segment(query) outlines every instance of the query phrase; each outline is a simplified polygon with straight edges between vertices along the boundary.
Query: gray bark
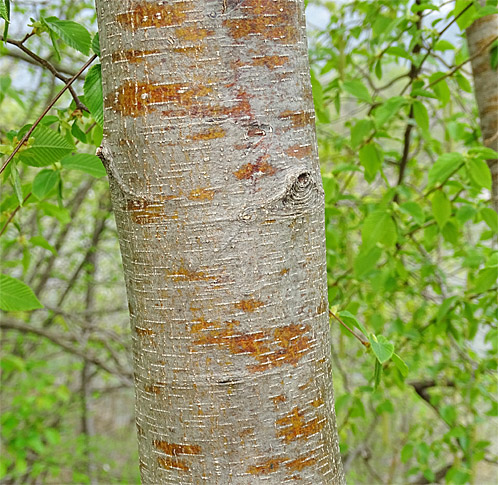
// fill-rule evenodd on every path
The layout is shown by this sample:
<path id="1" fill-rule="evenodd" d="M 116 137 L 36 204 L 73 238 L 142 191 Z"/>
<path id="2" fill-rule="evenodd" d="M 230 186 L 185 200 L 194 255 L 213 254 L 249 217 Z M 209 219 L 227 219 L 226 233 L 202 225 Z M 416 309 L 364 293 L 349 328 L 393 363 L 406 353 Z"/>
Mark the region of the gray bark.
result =
<path id="1" fill-rule="evenodd" d="M 302 0 L 233 0 L 163 1 L 97 0 L 105 107 L 105 135 L 101 153 L 108 172 L 125 273 L 133 337 L 137 424 L 142 482 L 153 484 L 223 484 L 285 483 L 298 480 L 311 484 L 345 484 L 340 461 L 333 404 L 324 235 L 324 202 L 316 144 Z"/>
<path id="2" fill-rule="evenodd" d="M 491 44 L 498 34 L 498 14 L 483 16 L 476 20 L 466 31 L 469 53 L 472 58 L 472 67 L 475 93 L 477 102 L 484 145 L 498 152 L 498 72 L 492 68 L 490 58 Z M 492 176 L 492 206 L 498 213 L 498 159 L 487 160 Z M 481 0 L 481 4 L 485 4 L 485 1 Z"/>

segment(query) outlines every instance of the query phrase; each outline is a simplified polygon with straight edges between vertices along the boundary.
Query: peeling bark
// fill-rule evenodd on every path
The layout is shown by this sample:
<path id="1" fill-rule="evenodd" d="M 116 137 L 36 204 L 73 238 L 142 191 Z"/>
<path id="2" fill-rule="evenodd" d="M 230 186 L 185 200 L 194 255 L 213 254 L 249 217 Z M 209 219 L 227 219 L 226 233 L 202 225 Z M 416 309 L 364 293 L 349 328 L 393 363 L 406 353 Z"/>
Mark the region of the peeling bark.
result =
<path id="1" fill-rule="evenodd" d="M 122 254 L 132 327 L 140 467 L 143 484 L 224 484 L 285 483 L 297 480 L 311 484 L 345 484 L 341 467 L 333 404 L 324 235 L 324 200 L 317 153 L 305 31 L 304 8 L 302 0 L 237 0 L 163 1 L 97 0 L 105 106 L 105 134 L 101 154 L 107 169 Z"/>
<path id="2" fill-rule="evenodd" d="M 482 50 L 486 45 L 490 45 L 498 33 L 498 13 L 478 18 L 466 31 L 469 53 L 472 58 L 472 69 L 474 81 L 474 88 L 477 102 L 484 145 L 498 152 L 498 72 L 492 68 L 490 60 L 490 48 Z M 498 213 L 498 159 L 487 160 L 492 176 L 492 206 Z M 481 4 L 485 5 L 485 1 L 481 0 Z"/>

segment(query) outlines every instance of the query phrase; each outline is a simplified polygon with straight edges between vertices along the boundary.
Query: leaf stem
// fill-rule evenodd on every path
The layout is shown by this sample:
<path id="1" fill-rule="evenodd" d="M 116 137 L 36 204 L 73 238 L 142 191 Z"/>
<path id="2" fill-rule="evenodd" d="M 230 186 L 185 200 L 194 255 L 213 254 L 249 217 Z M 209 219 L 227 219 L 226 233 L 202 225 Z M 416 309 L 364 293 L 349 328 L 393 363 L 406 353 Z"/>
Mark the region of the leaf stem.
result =
<path id="1" fill-rule="evenodd" d="M 359 340 L 361 344 L 367 348 L 370 348 L 370 342 L 364 338 L 365 337 L 361 334 L 359 335 L 355 332 L 347 325 L 335 314 L 329 309 L 329 317 L 333 317 L 335 319 L 345 328 L 357 339 Z"/>

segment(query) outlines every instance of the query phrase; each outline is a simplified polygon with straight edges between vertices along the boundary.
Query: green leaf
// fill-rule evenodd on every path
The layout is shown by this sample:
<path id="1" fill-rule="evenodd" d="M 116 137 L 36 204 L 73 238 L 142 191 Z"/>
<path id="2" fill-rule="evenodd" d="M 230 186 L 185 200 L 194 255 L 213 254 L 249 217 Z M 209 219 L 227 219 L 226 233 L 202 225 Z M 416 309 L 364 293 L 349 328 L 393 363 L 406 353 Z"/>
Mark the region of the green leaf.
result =
<path id="1" fill-rule="evenodd" d="M 429 81 L 432 89 L 434 93 L 441 102 L 443 108 L 448 103 L 451 97 L 451 93 L 445 78 L 446 74 L 441 72 L 438 72 L 433 74 L 429 77 Z"/>
<path id="2" fill-rule="evenodd" d="M 355 276 L 359 278 L 373 269 L 382 254 L 382 249 L 376 246 L 374 246 L 367 249 L 362 249 L 355 259 L 353 264 Z"/>
<path id="3" fill-rule="evenodd" d="M 360 330 L 365 336 L 365 338 L 368 334 L 365 328 L 356 318 L 356 317 L 346 310 L 339 312 L 339 315 L 345 324 L 350 326 L 354 326 Z"/>
<path id="4" fill-rule="evenodd" d="M 413 112 L 414 118 L 416 122 L 423 132 L 427 132 L 429 129 L 429 117 L 428 112 L 424 104 L 416 100 L 413 104 Z"/>
<path id="5" fill-rule="evenodd" d="M 359 156 L 361 164 L 365 169 L 365 177 L 366 181 L 370 183 L 374 180 L 377 173 L 382 165 L 383 158 L 382 153 L 380 149 L 376 143 L 370 142 L 362 147 L 359 152 Z"/>
<path id="6" fill-rule="evenodd" d="M 392 247 L 395 243 L 397 239 L 396 227 L 390 214 L 384 209 L 378 209 L 367 216 L 364 221 L 362 227 L 362 240 L 365 248 L 370 248 L 378 243 L 381 243 L 387 247 Z"/>
<path id="7" fill-rule="evenodd" d="M 47 17 L 42 20 L 47 27 L 71 47 L 81 52 L 85 55 L 89 55 L 92 40 L 89 32 L 81 25 L 73 21 L 64 20 L 60 20 L 56 17 Z"/>
<path id="8" fill-rule="evenodd" d="M 498 213 L 494 210 L 490 208 L 484 208 L 480 210 L 480 214 L 483 219 L 490 228 L 490 229 L 494 231 L 498 231 Z"/>
<path id="9" fill-rule="evenodd" d="M 490 170 L 487 163 L 482 159 L 475 158 L 471 158 L 468 162 L 468 166 L 469 174 L 473 181 L 479 186 L 491 190 L 492 178 Z"/>
<path id="10" fill-rule="evenodd" d="M 425 216 L 423 210 L 419 204 L 413 201 L 409 201 L 402 204 L 401 203 L 400 210 L 412 216 L 414 220 L 417 224 L 422 225 L 425 221 Z"/>
<path id="11" fill-rule="evenodd" d="M 438 183 L 445 182 L 452 173 L 457 171 L 459 167 L 463 165 L 464 159 L 463 155 L 456 152 L 446 153 L 440 156 L 429 170 L 428 179 L 428 185 L 432 186 Z"/>
<path id="12" fill-rule="evenodd" d="M 33 182 L 32 188 L 32 192 L 40 201 L 47 196 L 57 184 L 60 176 L 58 171 L 50 170 L 51 169 L 46 169 L 39 172 L 36 176 Z"/>
<path id="13" fill-rule="evenodd" d="M 92 40 L 91 47 L 93 51 L 96 55 L 100 56 L 100 50 L 99 33 L 97 32 L 94 36 Z"/>
<path id="14" fill-rule="evenodd" d="M 374 334 L 370 334 L 369 340 L 371 344 L 372 349 L 379 363 L 383 364 L 387 361 L 393 356 L 394 352 L 394 345 L 386 339 L 383 335 L 375 336 Z"/>
<path id="15" fill-rule="evenodd" d="M 490 63 L 491 67 L 493 70 L 497 70 L 498 64 L 498 40 L 495 40 L 491 46 L 490 49 Z"/>
<path id="16" fill-rule="evenodd" d="M 355 123 L 351 130 L 351 145 L 354 149 L 359 146 L 371 131 L 373 127 L 373 122 L 368 119 L 362 119 Z"/>
<path id="17" fill-rule="evenodd" d="M 14 192 L 18 200 L 20 206 L 22 207 L 23 203 L 23 199 L 22 186 L 18 169 L 16 165 L 12 166 L 10 175 Z"/>
<path id="18" fill-rule="evenodd" d="M 478 292 L 478 293 L 486 291 L 492 287 L 497 284 L 498 276 L 498 267 L 489 267 L 481 270 L 478 275 L 474 283 L 473 287 L 474 291 Z"/>
<path id="19" fill-rule="evenodd" d="M 350 80 L 352 81 L 347 81 L 343 83 L 343 89 L 355 97 L 359 99 L 368 103 L 372 102 L 372 99 L 367 87 L 359 80 Z"/>
<path id="20" fill-rule="evenodd" d="M 67 224 L 71 219 L 69 211 L 66 208 L 57 206 L 46 202 L 39 202 L 38 206 L 45 214 L 51 217 L 55 217 L 57 219 L 63 224 Z"/>
<path id="21" fill-rule="evenodd" d="M 21 281 L 8 275 L 0 274 L 0 309 L 6 311 L 29 311 L 41 308 L 43 308 L 43 306 L 36 297 L 31 288 Z"/>
<path id="22" fill-rule="evenodd" d="M 74 147 L 70 143 L 67 139 L 63 137 L 56 132 L 40 124 L 32 133 L 33 141 L 31 147 L 23 151 L 20 156 L 20 160 L 27 165 L 38 167 L 46 166 L 56 162 L 72 151 Z"/>
<path id="23" fill-rule="evenodd" d="M 473 23 L 476 12 L 475 6 L 471 5 L 469 9 L 468 7 L 472 2 L 468 0 L 456 0 L 455 7 L 452 13 L 454 18 L 456 18 L 456 22 L 462 32 L 466 29 Z"/>
<path id="24" fill-rule="evenodd" d="M 93 117 L 98 124 L 102 127 L 104 122 L 103 109 L 103 99 L 102 82 L 101 65 L 97 64 L 90 69 L 85 77 L 84 86 L 84 90 L 85 102 Z"/>
<path id="25" fill-rule="evenodd" d="M 61 160 L 62 168 L 70 170 L 77 170 L 82 171 L 91 175 L 94 177 L 98 178 L 102 177 L 106 175 L 106 171 L 104 167 L 100 158 L 95 155 L 80 153 L 79 154 L 71 155 L 66 157 Z"/>
<path id="26" fill-rule="evenodd" d="M 29 241 L 33 246 L 37 246 L 46 249 L 50 251 L 56 256 L 57 252 L 55 248 L 42 236 L 32 236 Z"/>
<path id="27" fill-rule="evenodd" d="M 492 160 L 493 159 L 497 159 L 498 157 L 498 152 L 488 147 L 482 146 L 478 146 L 480 147 L 474 147 L 468 150 L 469 155 L 475 155 L 479 158 Z"/>
<path id="28" fill-rule="evenodd" d="M 454 76 L 460 88 L 464 91 L 470 93 L 472 93 L 472 86 L 469 80 L 459 71 L 456 72 Z"/>
<path id="29" fill-rule="evenodd" d="M 451 203 L 444 192 L 441 190 L 437 190 L 434 194 L 432 198 L 432 211 L 435 219 L 439 227 L 442 228 L 451 216 Z"/>
<path id="30" fill-rule="evenodd" d="M 380 384 L 382 372 L 382 367 L 381 363 L 377 360 L 375 360 L 374 375 L 374 389 L 377 389 Z"/>
<path id="31" fill-rule="evenodd" d="M 410 60 L 412 60 L 412 56 L 410 54 L 405 48 L 397 46 L 391 46 L 385 51 L 387 55 L 388 54 L 398 57 L 401 57 Z"/>
<path id="32" fill-rule="evenodd" d="M 7 22 L 9 22 L 9 11 L 7 5 L 7 4 L 4 0 L 0 0 L 0 18 L 4 19 Z"/>
<path id="33" fill-rule="evenodd" d="M 453 50 L 456 48 L 455 47 L 452 43 L 447 40 L 443 39 L 439 39 L 435 44 L 433 48 L 434 51 L 442 51 Z"/>
<path id="34" fill-rule="evenodd" d="M 6 39 L 8 38 L 8 32 L 10 21 L 10 0 L 0 0 L 0 7 L 2 12 L 0 16 L 2 18 L 5 20 L 5 24 L 3 34 L 3 38 Z"/>
<path id="35" fill-rule="evenodd" d="M 408 366 L 407 365 L 401 358 L 398 354 L 394 353 L 393 352 L 392 358 L 393 362 L 403 377 L 407 377 L 409 370 Z"/>
<path id="36" fill-rule="evenodd" d="M 396 96 L 389 99 L 375 109 L 374 116 L 375 122 L 377 127 L 382 127 L 386 123 L 394 116 L 396 115 L 403 105 L 404 105 L 408 102 L 406 98 L 400 96 Z"/>

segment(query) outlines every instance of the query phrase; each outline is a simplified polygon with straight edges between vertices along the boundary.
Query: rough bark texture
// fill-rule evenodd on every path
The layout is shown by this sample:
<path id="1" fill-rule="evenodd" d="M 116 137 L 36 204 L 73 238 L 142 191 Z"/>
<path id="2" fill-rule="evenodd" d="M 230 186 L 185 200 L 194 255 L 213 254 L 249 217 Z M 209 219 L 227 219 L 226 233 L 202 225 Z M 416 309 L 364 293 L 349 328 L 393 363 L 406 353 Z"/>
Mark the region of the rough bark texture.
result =
<path id="1" fill-rule="evenodd" d="M 498 34 L 498 14 L 485 16 L 475 21 L 466 31 L 470 56 L 474 57 L 471 62 L 474 80 L 474 87 L 479 113 L 484 145 L 498 152 L 498 72 L 492 68 L 490 58 L 491 44 Z M 498 213 L 498 159 L 488 160 L 492 176 L 492 206 Z M 485 4 L 485 1 L 481 0 L 481 4 Z"/>
<path id="2" fill-rule="evenodd" d="M 125 273 L 133 335 L 137 420 L 141 475 L 144 483 L 198 484 L 238 484 L 302 482 L 312 484 L 343 484 L 333 405 L 324 238 L 324 205 L 316 143 L 302 0 L 231 0 L 163 1 L 97 0 L 105 103 L 105 136 L 102 152 L 108 172 Z"/>

